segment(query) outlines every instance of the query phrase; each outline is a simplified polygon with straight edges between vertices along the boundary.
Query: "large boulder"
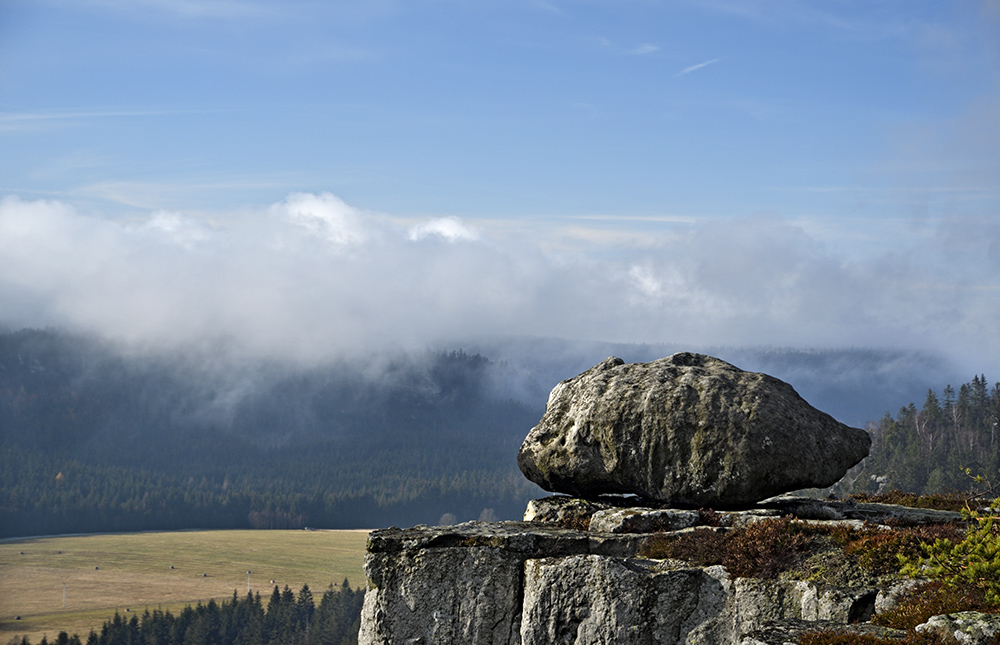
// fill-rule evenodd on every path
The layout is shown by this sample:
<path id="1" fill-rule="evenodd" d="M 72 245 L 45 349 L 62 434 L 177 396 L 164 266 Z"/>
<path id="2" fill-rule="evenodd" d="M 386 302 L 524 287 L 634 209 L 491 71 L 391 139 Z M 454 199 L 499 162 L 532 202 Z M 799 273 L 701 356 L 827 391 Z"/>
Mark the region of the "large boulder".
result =
<path id="1" fill-rule="evenodd" d="M 868 454 L 871 441 L 866 431 L 846 426 L 806 403 L 788 384 L 765 374 L 746 372 L 714 357 L 691 353 L 680 353 L 649 363 L 628 364 L 613 356 L 581 375 L 558 384 L 550 395 L 545 413 L 538 425 L 530 431 L 518 454 L 518 465 L 526 477 L 546 490 L 587 497 L 608 493 L 635 494 L 647 499 L 687 506 L 742 507 L 791 490 L 830 486 Z"/>

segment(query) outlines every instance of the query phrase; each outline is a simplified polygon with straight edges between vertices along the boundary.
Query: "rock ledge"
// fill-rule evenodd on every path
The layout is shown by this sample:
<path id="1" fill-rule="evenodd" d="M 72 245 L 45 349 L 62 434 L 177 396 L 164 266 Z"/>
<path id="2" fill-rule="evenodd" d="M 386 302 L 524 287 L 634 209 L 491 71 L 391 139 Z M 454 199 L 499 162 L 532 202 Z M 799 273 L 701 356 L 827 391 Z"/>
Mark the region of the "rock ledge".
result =
<path id="1" fill-rule="evenodd" d="M 765 580 L 731 577 L 722 566 L 698 567 L 679 561 L 640 557 L 663 532 L 649 532 L 652 525 L 674 524 L 679 531 L 728 529 L 696 526 L 703 519 L 698 511 L 633 506 L 635 499 L 584 500 L 556 496 L 532 501 L 526 513 L 533 521 L 509 522 L 469 522 L 453 526 L 380 529 L 370 533 L 365 568 L 368 580 L 359 643 L 470 643 L 522 645 L 549 643 L 599 644 L 604 643 L 743 645 L 776 645 L 789 642 L 805 631 L 833 626 L 861 634 L 894 635 L 866 624 L 869 618 L 892 607 L 900 589 L 867 587 L 835 587 L 808 580 Z M 791 513 L 805 522 L 860 525 L 865 521 L 924 523 L 958 520 L 959 514 L 894 506 L 781 496 L 744 511 L 719 513 L 712 519 L 732 527 Z M 993 624 L 977 616 L 957 621 L 933 620 L 926 629 L 992 633 Z M 566 526 L 590 524 L 591 531 Z"/>

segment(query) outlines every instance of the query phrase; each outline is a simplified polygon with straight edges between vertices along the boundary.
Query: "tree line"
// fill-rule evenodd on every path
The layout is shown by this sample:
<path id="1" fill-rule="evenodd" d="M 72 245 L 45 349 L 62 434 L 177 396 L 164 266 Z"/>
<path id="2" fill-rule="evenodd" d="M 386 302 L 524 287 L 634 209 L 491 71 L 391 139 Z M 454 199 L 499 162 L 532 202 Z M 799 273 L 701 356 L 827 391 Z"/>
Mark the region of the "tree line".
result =
<path id="1" fill-rule="evenodd" d="M 533 492 L 521 474 L 498 468 L 477 468 L 458 462 L 464 454 L 456 450 L 456 462 L 444 465 L 436 473 L 432 464 L 407 472 L 407 457 L 386 449 L 381 458 L 340 465 L 336 457 L 321 450 L 296 450 L 272 451 L 266 468 L 257 460 L 196 476 L 98 464 L 8 446 L 0 448 L 0 536 L 33 535 L 79 532 L 233 528 L 276 529 L 313 527 L 326 528 L 354 528 L 396 524 L 436 523 L 445 512 L 463 519 L 476 519 L 488 508 L 501 517 L 517 517 Z M 385 472 L 395 464 L 398 472 Z"/>
<path id="2" fill-rule="evenodd" d="M 286 586 L 281 590 L 276 586 L 265 608 L 259 593 L 239 597 L 235 591 L 231 599 L 218 603 L 213 600 L 184 608 L 177 615 L 157 609 L 126 618 L 117 612 L 97 630 L 92 630 L 85 639 L 62 632 L 51 642 L 44 636 L 38 645 L 357 645 L 364 592 L 360 589 L 352 590 L 346 578 L 340 587 L 330 586 L 322 595 L 317 605 L 307 584 L 296 594 Z M 11 640 L 9 645 L 31 645 L 30 640 L 25 636 Z"/>
<path id="3" fill-rule="evenodd" d="M 860 464 L 851 470 L 839 486 L 842 492 L 875 492 L 892 489 L 927 494 L 965 490 L 975 485 L 965 470 L 971 469 L 995 480 L 1000 468 L 1000 382 L 989 386 L 985 375 L 978 375 L 957 389 L 948 384 L 940 393 L 929 388 L 920 409 L 912 402 L 902 407 L 894 417 L 889 412 L 867 428 L 873 439 L 870 455 Z"/>

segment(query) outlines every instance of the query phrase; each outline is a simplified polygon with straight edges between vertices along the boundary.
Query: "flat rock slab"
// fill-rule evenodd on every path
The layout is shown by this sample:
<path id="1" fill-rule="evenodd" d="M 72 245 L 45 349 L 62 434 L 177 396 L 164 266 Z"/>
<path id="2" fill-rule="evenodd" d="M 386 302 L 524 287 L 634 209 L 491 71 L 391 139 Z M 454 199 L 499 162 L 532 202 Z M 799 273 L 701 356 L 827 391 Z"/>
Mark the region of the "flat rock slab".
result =
<path id="1" fill-rule="evenodd" d="M 641 533 L 678 530 L 706 522 L 711 515 L 689 510 L 645 506 L 649 502 L 634 497 L 606 496 L 594 499 L 576 498 L 564 495 L 556 495 L 529 501 L 523 518 L 534 525 L 615 533 Z M 718 511 L 710 522 L 727 528 L 741 528 L 751 523 L 790 515 L 799 520 L 829 523 L 834 522 L 860 528 L 865 522 L 900 525 L 943 524 L 963 521 L 959 512 L 907 507 L 898 505 L 875 503 L 858 503 L 853 500 L 821 499 L 793 496 L 780 496 L 765 500 L 750 508 L 739 511 Z"/>
<path id="2" fill-rule="evenodd" d="M 656 534 L 616 534 L 609 532 L 582 531 L 534 522 L 517 522 L 513 521 L 491 522 L 470 521 L 462 524 L 443 526 L 419 526 L 403 529 L 393 527 L 372 531 L 369 535 L 367 549 L 369 555 L 411 553 L 415 551 L 460 548 L 495 548 L 516 559 L 555 557 L 590 554 L 617 557 L 636 557 L 648 547 L 651 541 L 656 539 Z"/>
<path id="3" fill-rule="evenodd" d="M 793 619 L 789 619 L 769 624 L 755 631 L 739 640 L 737 645 L 797 645 L 801 637 L 808 633 L 820 631 L 830 631 L 847 636 L 864 636 L 884 639 L 892 641 L 897 640 L 901 643 L 905 640 L 907 635 L 905 631 L 864 624 L 845 625 L 826 621 L 811 622 Z"/>
<path id="4" fill-rule="evenodd" d="M 831 486 L 868 453 L 872 441 L 865 431 L 844 425 L 805 402 L 790 385 L 765 374 L 745 372 L 721 360 L 700 354 L 680 353 L 653 362 L 628 364 L 614 356 L 578 376 L 560 383 L 551 392 L 543 418 L 527 435 L 518 455 L 518 465 L 527 478 L 547 490 L 583 497 L 621 493 L 681 506 L 723 508 L 744 507 L 786 491 Z"/>
<path id="5" fill-rule="evenodd" d="M 873 522 L 882 524 L 907 525 L 940 524 L 962 521 L 962 515 L 958 512 L 932 509 L 916 508 L 892 504 L 876 503 L 860 503 L 850 499 L 844 500 L 823 499 L 789 496 L 780 496 L 762 501 L 756 508 L 773 509 L 784 515 L 790 515 L 802 520 L 855 520 Z"/>

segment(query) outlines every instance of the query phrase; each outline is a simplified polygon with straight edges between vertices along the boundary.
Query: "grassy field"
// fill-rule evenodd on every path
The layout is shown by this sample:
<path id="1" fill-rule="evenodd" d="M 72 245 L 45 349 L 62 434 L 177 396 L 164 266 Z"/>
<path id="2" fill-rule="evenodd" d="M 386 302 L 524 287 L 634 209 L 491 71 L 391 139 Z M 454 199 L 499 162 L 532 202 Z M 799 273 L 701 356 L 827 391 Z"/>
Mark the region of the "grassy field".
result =
<path id="1" fill-rule="evenodd" d="M 4 589 L 0 594 L 0 645 L 24 633 L 36 644 L 44 634 L 51 640 L 62 630 L 84 636 L 118 611 L 123 614 L 157 608 L 178 610 L 186 604 L 231 597 L 235 589 L 242 597 L 249 587 L 265 601 L 276 585 L 297 591 L 307 583 L 317 599 L 330 584 L 340 585 L 346 577 L 354 588 L 365 586 L 362 568 L 367 531 L 290 531 L 204 531 L 93 535 L 37 538 L 0 543 L 0 576 Z"/>

